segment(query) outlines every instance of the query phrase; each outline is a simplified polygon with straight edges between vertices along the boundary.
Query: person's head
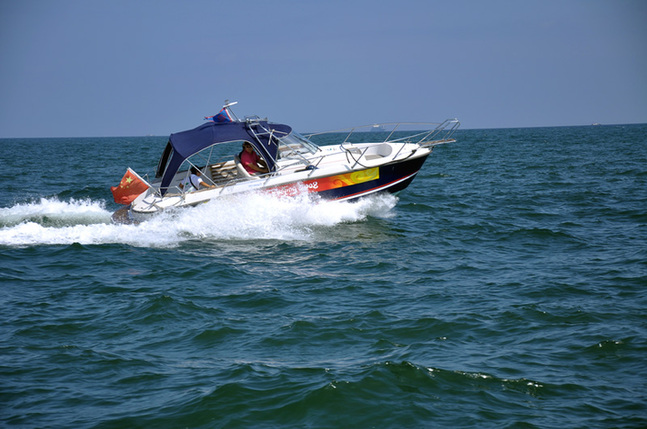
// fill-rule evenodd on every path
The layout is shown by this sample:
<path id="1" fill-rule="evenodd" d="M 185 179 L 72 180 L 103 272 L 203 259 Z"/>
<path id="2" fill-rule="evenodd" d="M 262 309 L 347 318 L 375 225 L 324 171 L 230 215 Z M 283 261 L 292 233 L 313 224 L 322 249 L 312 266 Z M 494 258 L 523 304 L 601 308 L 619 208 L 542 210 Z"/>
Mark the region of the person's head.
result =
<path id="1" fill-rule="evenodd" d="M 242 143 L 243 150 L 249 152 L 253 151 L 253 147 L 250 142 L 246 141 Z"/>
<path id="2" fill-rule="evenodd" d="M 190 170 L 192 174 L 194 174 L 200 176 L 201 174 L 200 170 L 197 167 L 193 166 L 192 166 Z"/>

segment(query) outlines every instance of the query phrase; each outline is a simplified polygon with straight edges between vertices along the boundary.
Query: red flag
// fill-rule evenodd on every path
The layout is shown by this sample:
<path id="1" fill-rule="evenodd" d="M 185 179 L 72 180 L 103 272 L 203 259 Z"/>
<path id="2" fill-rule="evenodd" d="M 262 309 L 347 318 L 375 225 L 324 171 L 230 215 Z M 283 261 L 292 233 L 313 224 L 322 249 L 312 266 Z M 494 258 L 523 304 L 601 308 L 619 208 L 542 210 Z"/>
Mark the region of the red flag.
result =
<path id="1" fill-rule="evenodd" d="M 133 201 L 142 193 L 148 189 L 149 185 L 135 173 L 132 169 L 128 168 L 118 187 L 111 187 L 115 203 L 127 205 Z"/>

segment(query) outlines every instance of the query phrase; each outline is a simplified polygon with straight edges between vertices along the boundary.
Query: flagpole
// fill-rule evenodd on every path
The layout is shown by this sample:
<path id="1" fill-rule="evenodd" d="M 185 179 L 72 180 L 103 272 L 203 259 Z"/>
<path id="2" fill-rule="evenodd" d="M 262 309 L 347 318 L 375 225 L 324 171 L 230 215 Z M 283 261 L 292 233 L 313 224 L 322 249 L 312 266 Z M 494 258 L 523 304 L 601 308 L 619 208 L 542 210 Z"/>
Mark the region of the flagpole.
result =
<path id="1" fill-rule="evenodd" d="M 128 166 L 128 171 L 129 171 L 145 184 L 150 188 L 152 188 L 152 185 L 149 183 L 134 171 L 134 170 L 129 167 Z"/>
<path id="2" fill-rule="evenodd" d="M 237 101 L 231 102 L 227 99 L 224 102 L 223 109 L 226 109 L 229 114 L 235 118 L 235 120 L 239 122 L 240 121 L 239 118 L 228 108 L 231 106 L 238 104 L 238 102 Z"/>

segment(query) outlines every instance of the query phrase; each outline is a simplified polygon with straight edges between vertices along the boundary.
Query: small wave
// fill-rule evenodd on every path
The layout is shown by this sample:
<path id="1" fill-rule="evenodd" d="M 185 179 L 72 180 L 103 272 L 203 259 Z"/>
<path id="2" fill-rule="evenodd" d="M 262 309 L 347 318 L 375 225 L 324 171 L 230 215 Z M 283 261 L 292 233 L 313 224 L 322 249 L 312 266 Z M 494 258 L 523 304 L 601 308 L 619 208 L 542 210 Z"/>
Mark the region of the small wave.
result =
<path id="1" fill-rule="evenodd" d="M 505 379 L 486 374 L 444 370 L 424 367 L 405 361 L 400 363 L 387 361 L 361 367 L 342 370 L 314 367 L 282 369 L 278 367 L 255 364 L 241 363 L 231 370 L 226 382 L 219 385 L 213 390 L 192 398 L 187 403 L 179 404 L 179 410 L 190 410 L 193 414 L 199 410 L 224 411 L 221 404 L 234 402 L 246 405 L 235 415 L 225 413 L 232 420 L 225 421 L 223 427 L 250 417 L 243 410 L 251 408 L 255 410 L 256 417 L 277 426 L 296 423 L 300 426 L 335 426 L 339 424 L 336 413 L 343 408 L 363 410 L 353 416 L 356 426 L 370 427 L 379 421 L 381 427 L 419 427 L 421 421 L 442 421 L 447 409 L 467 401 L 481 401 L 485 398 L 492 412 L 505 420 L 505 413 L 514 411 L 516 401 L 532 402 L 536 397 L 542 397 L 543 384 L 529 379 Z M 455 426 L 455 417 L 450 415 L 442 426 Z"/>
<path id="2" fill-rule="evenodd" d="M 196 207 L 166 212 L 137 225 L 122 225 L 110 223 L 111 213 L 105 209 L 103 202 L 70 200 L 66 203 L 55 199 L 41 199 L 38 203 L 19 204 L 9 208 L 0 209 L 0 245 L 13 246 L 55 245 L 79 243 L 85 245 L 100 244 L 124 244 L 141 247 L 172 247 L 189 240 L 239 240 L 264 239 L 287 240 L 309 240 L 313 238 L 315 229 L 331 227 L 343 223 L 362 221 L 369 217 L 388 217 L 398 198 L 391 195 L 376 195 L 354 202 L 320 201 L 309 195 L 288 198 L 262 194 L 247 194 L 239 197 L 214 200 Z"/>

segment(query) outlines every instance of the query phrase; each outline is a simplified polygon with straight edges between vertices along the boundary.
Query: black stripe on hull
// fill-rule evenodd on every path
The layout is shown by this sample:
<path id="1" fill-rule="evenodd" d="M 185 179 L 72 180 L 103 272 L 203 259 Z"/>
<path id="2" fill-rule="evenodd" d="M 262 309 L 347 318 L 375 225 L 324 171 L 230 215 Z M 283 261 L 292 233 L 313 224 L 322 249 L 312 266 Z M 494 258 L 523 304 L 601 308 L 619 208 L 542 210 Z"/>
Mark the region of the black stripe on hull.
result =
<path id="1" fill-rule="evenodd" d="M 346 186 L 319 192 L 317 193 L 324 199 L 334 200 L 349 199 L 354 199 L 377 192 L 386 192 L 393 193 L 398 192 L 406 188 L 411 183 L 426 160 L 427 156 L 421 157 L 401 162 L 390 164 L 379 167 L 379 178 L 374 180 L 358 184 Z"/>

